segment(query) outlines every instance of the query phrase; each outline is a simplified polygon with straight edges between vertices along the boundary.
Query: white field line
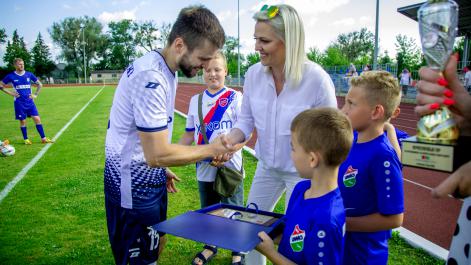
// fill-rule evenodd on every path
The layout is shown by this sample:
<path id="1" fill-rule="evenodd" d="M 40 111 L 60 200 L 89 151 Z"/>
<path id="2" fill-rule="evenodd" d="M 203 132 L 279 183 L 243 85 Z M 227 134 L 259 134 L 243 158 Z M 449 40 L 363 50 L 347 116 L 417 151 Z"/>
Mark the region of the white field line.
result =
<path id="1" fill-rule="evenodd" d="M 422 237 L 403 227 L 399 227 L 394 231 L 399 231 L 399 236 L 402 238 L 414 247 L 423 249 L 427 252 L 432 256 L 436 257 L 443 260 L 446 260 L 448 255 L 448 250 L 445 249 Z M 428 190 L 432 190 L 432 188 L 410 180 L 404 178 L 404 180 L 411 183 L 419 186 Z M 255 156 L 255 152 L 252 148 L 245 146 L 244 149 L 254 156 Z M 187 115 L 177 110 L 174 110 L 177 114 L 185 118 L 187 117 Z"/>
<path id="2" fill-rule="evenodd" d="M 36 164 L 52 145 L 53 144 L 46 144 L 34 158 L 18 173 L 12 181 L 10 181 L 0 193 L 0 204 L 3 200 L 10 192 L 16 185 L 16 184 L 22 180 L 22 179 L 32 167 Z M 68 122 L 51 140 L 56 141 L 61 135 L 72 123 L 88 106 L 96 97 L 100 94 L 104 87 L 104 84 L 103 87 L 83 106 Z"/>

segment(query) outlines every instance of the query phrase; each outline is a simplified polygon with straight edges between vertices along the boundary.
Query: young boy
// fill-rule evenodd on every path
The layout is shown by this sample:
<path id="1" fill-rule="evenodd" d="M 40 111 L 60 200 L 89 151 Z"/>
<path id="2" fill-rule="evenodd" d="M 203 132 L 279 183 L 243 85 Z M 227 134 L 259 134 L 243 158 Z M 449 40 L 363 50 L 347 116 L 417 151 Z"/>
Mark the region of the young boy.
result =
<path id="1" fill-rule="evenodd" d="M 401 90 L 393 76 L 386 71 L 370 71 L 359 77 L 352 79 L 351 87 L 346 97 L 346 103 L 341 110 L 348 116 L 353 128 L 357 133 L 352 148 L 347 158 L 340 167 L 338 181 L 346 212 L 347 233 L 345 239 L 344 264 L 387 264 L 388 254 L 388 240 L 391 235 L 391 229 L 402 225 L 404 207 L 403 198 L 403 185 L 401 167 L 398 155 L 390 143 L 384 131 L 384 125 L 393 114 L 400 102 Z"/>
<path id="2" fill-rule="evenodd" d="M 284 230 L 281 236 L 275 239 L 279 244 L 278 253 L 275 249 L 272 239 L 264 232 L 258 233 L 262 241 L 256 248 L 275 264 L 342 264 L 345 228 L 345 212 L 340 192 L 337 183 L 338 170 L 341 163 L 346 157 L 350 149 L 353 137 L 351 125 L 346 117 L 339 110 L 331 108 L 320 108 L 307 110 L 299 114 L 293 121 L 291 125 L 291 141 L 292 149 L 291 156 L 297 171 L 302 178 L 309 179 L 300 182 L 296 185 L 291 196 L 286 213 L 286 221 Z"/>
<path id="3" fill-rule="evenodd" d="M 201 110 L 208 140 L 212 142 L 218 135 L 229 132 L 235 123 L 240 112 L 242 100 L 242 94 L 234 90 L 225 87 L 225 77 L 227 74 L 227 65 L 226 60 L 222 52 L 218 51 L 215 57 L 209 61 L 207 66 L 204 71 L 204 78 L 207 88 L 203 93 Z M 201 207 L 206 207 L 221 202 L 241 206 L 243 206 L 243 181 L 239 184 L 234 195 L 228 198 L 223 197 L 214 191 L 213 186 L 216 177 L 217 167 L 211 166 L 211 159 L 197 162 L 196 169 Z M 179 143 L 185 145 L 190 145 L 194 142 L 198 145 L 207 144 L 202 134 L 200 121 L 198 111 L 200 93 L 191 98 L 186 125 L 186 131 Z M 197 254 L 192 264 L 205 264 L 208 260 L 212 259 L 217 252 L 216 248 L 212 246 L 206 245 L 203 251 Z M 233 154 L 232 158 L 224 165 L 241 172 L 242 167 L 242 154 L 240 150 Z M 241 262 L 242 256 L 239 252 L 232 252 L 233 263 Z"/>

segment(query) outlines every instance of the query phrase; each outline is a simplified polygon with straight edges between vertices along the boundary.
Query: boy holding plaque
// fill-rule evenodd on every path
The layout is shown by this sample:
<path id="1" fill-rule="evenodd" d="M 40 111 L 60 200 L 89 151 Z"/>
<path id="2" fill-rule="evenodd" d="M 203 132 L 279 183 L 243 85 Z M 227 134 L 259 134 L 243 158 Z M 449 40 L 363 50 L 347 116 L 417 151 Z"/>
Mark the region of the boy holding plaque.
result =
<path id="1" fill-rule="evenodd" d="M 398 227 L 402 224 L 404 207 L 403 196 L 403 186 L 401 164 L 398 156 L 384 132 L 384 125 L 393 114 L 400 102 L 401 90 L 395 79 L 390 73 L 383 71 L 370 71 L 359 77 L 353 79 L 342 110 L 348 117 L 353 127 L 357 132 L 352 148 L 347 158 L 340 167 L 338 181 L 346 212 L 347 232 L 345 238 L 344 264 L 387 264 L 388 254 L 388 240 L 391 236 L 391 229 Z"/>
<path id="2" fill-rule="evenodd" d="M 319 108 L 304 111 L 295 117 L 291 125 L 291 157 L 300 176 L 306 180 L 300 182 L 296 185 L 290 198 L 286 214 L 285 227 L 282 235 L 273 240 L 279 243 L 278 252 L 275 248 L 273 241 L 265 232 L 260 232 L 259 237 L 263 240 L 256 248 L 275 264 L 342 264 L 345 229 L 345 212 L 337 180 L 339 166 L 346 157 L 352 144 L 353 135 L 351 126 L 346 116 L 336 109 L 332 108 Z"/>

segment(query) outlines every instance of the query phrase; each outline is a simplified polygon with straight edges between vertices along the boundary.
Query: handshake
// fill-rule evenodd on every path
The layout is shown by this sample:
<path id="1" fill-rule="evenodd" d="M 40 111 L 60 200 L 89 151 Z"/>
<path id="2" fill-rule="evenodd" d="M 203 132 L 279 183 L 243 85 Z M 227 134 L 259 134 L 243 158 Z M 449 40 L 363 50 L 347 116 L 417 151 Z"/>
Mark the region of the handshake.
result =
<path id="1" fill-rule="evenodd" d="M 247 141 L 243 141 L 243 139 L 238 139 L 239 134 L 235 134 L 229 133 L 231 134 L 222 134 L 217 137 L 211 144 L 213 147 L 216 154 L 213 158 L 211 165 L 216 167 L 220 167 L 224 165 L 224 163 L 231 159 L 234 153 L 241 149 L 245 145 Z"/>

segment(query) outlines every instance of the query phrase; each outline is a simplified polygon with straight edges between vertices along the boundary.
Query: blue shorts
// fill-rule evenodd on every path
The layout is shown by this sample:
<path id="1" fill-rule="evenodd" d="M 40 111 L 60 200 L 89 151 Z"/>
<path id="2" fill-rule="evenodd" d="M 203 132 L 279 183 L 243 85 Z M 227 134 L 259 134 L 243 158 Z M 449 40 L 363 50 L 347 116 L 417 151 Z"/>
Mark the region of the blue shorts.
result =
<path id="1" fill-rule="evenodd" d="M 152 207 L 144 209 L 127 209 L 113 203 L 105 197 L 105 204 L 107 219 L 107 223 L 109 238 L 116 265 L 125 265 L 129 263 L 130 265 L 150 264 L 157 261 L 158 257 L 159 238 L 165 234 L 155 230 L 155 225 L 160 222 L 166 220 L 167 212 L 167 193 L 166 186 L 162 185 L 159 199 L 157 204 Z"/>
<path id="2" fill-rule="evenodd" d="M 14 103 L 15 112 L 15 116 L 16 120 L 24 120 L 28 117 L 35 116 L 39 116 L 39 114 L 35 105 L 33 101 L 29 102 L 25 102 L 17 100 L 15 100 Z"/>

